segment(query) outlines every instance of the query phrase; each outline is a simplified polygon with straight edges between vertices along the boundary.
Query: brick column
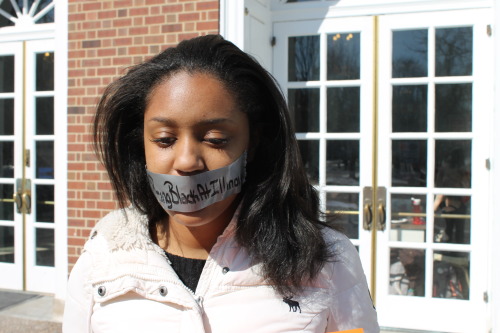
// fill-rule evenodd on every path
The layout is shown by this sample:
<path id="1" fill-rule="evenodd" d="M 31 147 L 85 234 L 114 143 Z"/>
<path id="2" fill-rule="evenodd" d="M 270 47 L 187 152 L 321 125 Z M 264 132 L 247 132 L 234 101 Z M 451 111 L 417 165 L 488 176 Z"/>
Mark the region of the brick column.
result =
<path id="1" fill-rule="evenodd" d="M 123 0 L 119 1 L 107 0 L 69 0 L 68 97 L 68 261 L 71 268 L 76 261 L 89 234 L 98 219 L 117 207 L 106 173 L 93 153 L 91 127 L 96 104 L 105 86 L 126 71 L 127 67 L 140 62 L 166 48 L 175 45 L 182 40 L 201 35 L 218 33 L 219 19 L 219 1 L 155 0 Z"/>

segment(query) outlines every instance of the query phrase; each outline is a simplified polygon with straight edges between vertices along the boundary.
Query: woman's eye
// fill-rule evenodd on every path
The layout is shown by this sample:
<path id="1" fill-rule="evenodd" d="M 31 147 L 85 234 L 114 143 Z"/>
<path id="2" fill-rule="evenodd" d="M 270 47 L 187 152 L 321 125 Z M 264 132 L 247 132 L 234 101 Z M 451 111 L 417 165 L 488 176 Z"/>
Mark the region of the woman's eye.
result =
<path id="1" fill-rule="evenodd" d="M 176 139 L 171 137 L 167 137 L 163 138 L 151 139 L 151 143 L 152 142 L 156 143 L 159 147 L 163 148 L 167 148 L 171 146 L 175 143 Z"/>
<path id="2" fill-rule="evenodd" d="M 214 146 L 219 148 L 225 146 L 228 142 L 229 140 L 226 138 L 209 138 L 204 140 L 206 141 L 213 146 Z"/>

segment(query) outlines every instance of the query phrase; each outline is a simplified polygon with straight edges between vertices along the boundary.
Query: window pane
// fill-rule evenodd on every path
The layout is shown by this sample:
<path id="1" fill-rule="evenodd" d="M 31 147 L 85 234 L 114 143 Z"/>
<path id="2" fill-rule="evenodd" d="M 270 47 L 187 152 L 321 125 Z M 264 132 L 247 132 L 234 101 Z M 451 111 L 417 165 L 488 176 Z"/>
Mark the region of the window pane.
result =
<path id="1" fill-rule="evenodd" d="M 0 56 L 0 93 L 7 92 L 14 92 L 14 58 L 13 54 L 8 56 Z"/>
<path id="2" fill-rule="evenodd" d="M 16 13 L 10 2 L 11 1 L 0 1 L 0 9 L 7 13 L 8 14 L 14 17 L 16 17 Z M 2 15 L 0 13 L 0 28 L 10 26 L 14 26 L 14 22 L 13 22 Z"/>
<path id="3" fill-rule="evenodd" d="M 436 29 L 436 76 L 463 76 L 472 75 L 472 48 L 473 42 L 472 27 L 461 27 L 459 28 L 454 28 Z"/>
<path id="4" fill-rule="evenodd" d="M 435 149 L 435 187 L 448 188 L 470 188 L 471 184 L 471 140 L 436 140 Z"/>
<path id="5" fill-rule="evenodd" d="M 419 249 L 397 248 L 391 248 L 390 253 L 389 294 L 393 295 L 410 296 L 425 296 L 425 250 Z"/>
<path id="6" fill-rule="evenodd" d="M 327 41 L 328 45 L 327 54 L 327 80 L 351 80 L 360 78 L 360 33 L 338 33 L 327 35 Z"/>
<path id="7" fill-rule="evenodd" d="M 359 185 L 359 140 L 333 140 L 331 141 L 327 141 L 327 168 L 326 173 L 327 181 L 327 185 Z"/>
<path id="8" fill-rule="evenodd" d="M 468 300 L 469 298 L 470 257 L 469 253 L 442 251 L 434 251 L 434 262 L 433 266 L 434 270 L 433 281 L 433 297 L 440 298 L 461 299 Z"/>
<path id="9" fill-rule="evenodd" d="M 54 267 L 54 229 L 46 229 L 36 228 L 35 234 L 36 250 L 36 265 L 41 266 L 47 266 Z"/>
<path id="10" fill-rule="evenodd" d="M 339 88 L 327 88 L 327 132 L 340 133 L 350 132 L 359 133 L 360 127 L 360 87 L 343 87 Z"/>
<path id="11" fill-rule="evenodd" d="M 428 33 L 426 29 L 422 30 L 393 31 L 393 43 L 392 64 L 393 78 L 412 77 L 426 77 L 428 70 Z"/>
<path id="12" fill-rule="evenodd" d="M 54 145 L 53 141 L 36 141 L 36 178 L 43 179 L 54 179 Z"/>
<path id="13" fill-rule="evenodd" d="M 54 7 L 44 15 L 38 20 L 36 22 L 37 24 L 48 23 L 54 23 L 55 13 Z M 41 0 L 36 12 L 35 11 L 35 15 L 42 11 L 43 9 L 53 2 L 53 0 Z"/>
<path id="14" fill-rule="evenodd" d="M 303 163 L 310 181 L 314 184 L 318 184 L 319 180 L 319 141 L 311 141 L 299 140 L 298 142 L 301 155 Z"/>
<path id="15" fill-rule="evenodd" d="M 14 185 L 10 184 L 0 184 L 0 220 L 5 221 L 14 221 L 14 204 L 13 199 L 14 189 Z"/>
<path id="16" fill-rule="evenodd" d="M 436 132 L 470 132 L 472 129 L 472 83 L 467 83 L 465 84 L 437 84 L 435 88 L 436 93 L 435 128 Z"/>
<path id="17" fill-rule="evenodd" d="M 289 108 L 296 132 L 319 132 L 319 89 L 288 89 L 288 98 Z"/>
<path id="18" fill-rule="evenodd" d="M 54 134 L 54 97 L 40 97 L 36 99 L 36 134 L 41 135 L 49 135 Z"/>
<path id="19" fill-rule="evenodd" d="M 14 135 L 14 99 L 0 99 L 0 135 Z"/>
<path id="20" fill-rule="evenodd" d="M 15 252 L 14 243 L 14 227 L 0 226 L 0 262 L 10 263 L 14 263 L 14 256 Z"/>
<path id="21" fill-rule="evenodd" d="M 470 210 L 470 196 L 452 196 L 444 194 L 437 194 L 435 201 L 434 242 L 441 243 L 470 244 L 470 233 L 471 229 Z"/>
<path id="22" fill-rule="evenodd" d="M 393 86 L 393 93 L 392 108 L 393 112 L 392 123 L 392 128 L 393 132 L 427 132 L 427 85 L 416 85 L 414 86 Z"/>
<path id="23" fill-rule="evenodd" d="M 427 141 L 421 140 L 393 140 L 392 145 L 392 186 L 422 187 L 426 187 L 427 163 Z"/>
<path id="24" fill-rule="evenodd" d="M 426 218 L 425 214 L 426 208 L 426 197 L 422 195 L 396 194 L 391 194 L 391 224 L 390 241 L 417 242 L 423 243 L 426 239 Z"/>
<path id="25" fill-rule="evenodd" d="M 36 212 L 35 220 L 38 222 L 45 222 L 54 223 L 54 185 L 36 185 L 35 188 Z"/>
<path id="26" fill-rule="evenodd" d="M 343 229 L 342 231 L 351 239 L 359 239 L 359 193 L 327 193 L 326 201 L 327 199 L 326 208 L 329 214 L 335 213 L 337 218 L 336 218 L 335 222 L 340 224 Z"/>
<path id="27" fill-rule="evenodd" d="M 319 47 L 319 36 L 289 37 L 288 62 L 288 81 L 304 81 L 319 80 L 319 54 L 320 56 Z"/>
<path id="28" fill-rule="evenodd" d="M 14 178 L 14 143 L 11 141 L 0 142 L 0 178 Z"/>
<path id="29" fill-rule="evenodd" d="M 48 52 L 36 54 L 36 91 L 50 91 L 54 90 L 54 53 Z"/>

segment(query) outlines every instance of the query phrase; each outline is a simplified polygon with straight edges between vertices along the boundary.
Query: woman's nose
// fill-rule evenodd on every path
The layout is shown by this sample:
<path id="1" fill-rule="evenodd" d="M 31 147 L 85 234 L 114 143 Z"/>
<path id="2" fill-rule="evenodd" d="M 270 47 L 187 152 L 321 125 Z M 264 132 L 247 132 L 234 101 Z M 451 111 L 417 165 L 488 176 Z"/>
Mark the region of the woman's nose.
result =
<path id="1" fill-rule="evenodd" d="M 201 172 L 205 170 L 205 165 L 201 154 L 200 149 L 192 140 L 179 140 L 175 148 L 175 159 L 173 165 L 173 167 L 179 175 L 185 175 L 185 174 Z"/>

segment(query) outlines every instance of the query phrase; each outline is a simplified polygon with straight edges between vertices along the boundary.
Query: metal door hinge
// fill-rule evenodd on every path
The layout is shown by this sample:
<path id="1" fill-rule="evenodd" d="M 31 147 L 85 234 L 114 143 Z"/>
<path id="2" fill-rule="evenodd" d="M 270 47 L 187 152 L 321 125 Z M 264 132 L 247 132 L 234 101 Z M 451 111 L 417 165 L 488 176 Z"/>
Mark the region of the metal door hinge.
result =
<path id="1" fill-rule="evenodd" d="M 489 158 L 487 158 L 485 162 L 485 166 L 487 170 L 490 170 L 491 168 L 491 163 Z"/>
<path id="2" fill-rule="evenodd" d="M 275 46 L 276 44 L 276 38 L 277 37 L 273 36 L 270 41 L 271 46 Z"/>
<path id="3" fill-rule="evenodd" d="M 488 36 L 491 37 L 492 33 L 492 29 L 491 24 L 488 24 L 487 27 L 486 31 Z"/>
<path id="4" fill-rule="evenodd" d="M 249 13 L 249 9 L 246 7 L 245 6 L 244 13 L 246 15 L 250 14 Z"/>
<path id="5" fill-rule="evenodd" d="M 488 303 L 489 301 L 489 297 L 488 292 L 485 291 L 483 294 L 483 299 L 485 303 Z"/>

